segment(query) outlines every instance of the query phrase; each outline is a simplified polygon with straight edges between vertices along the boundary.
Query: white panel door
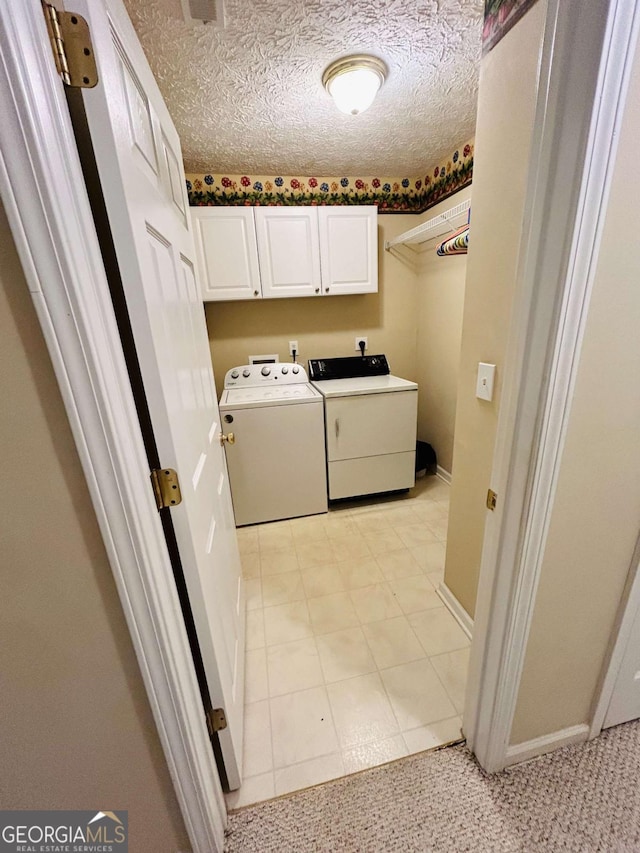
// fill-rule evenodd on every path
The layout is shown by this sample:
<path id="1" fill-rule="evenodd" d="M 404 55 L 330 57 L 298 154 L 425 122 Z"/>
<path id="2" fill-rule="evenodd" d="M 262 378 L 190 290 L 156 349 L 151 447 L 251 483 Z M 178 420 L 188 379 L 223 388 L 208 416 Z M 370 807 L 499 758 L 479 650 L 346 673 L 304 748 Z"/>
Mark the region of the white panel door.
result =
<path id="1" fill-rule="evenodd" d="M 349 206 L 345 207 L 327 206 L 318 208 L 321 258 L 322 290 L 324 294 L 337 295 L 378 292 L 378 257 L 377 206 Z"/>
<path id="2" fill-rule="evenodd" d="M 255 212 L 263 298 L 313 296 L 321 295 L 321 281 L 318 230 L 318 207 L 258 207 Z"/>
<path id="3" fill-rule="evenodd" d="M 179 139 L 121 1 L 78 0 L 73 8 L 90 22 L 100 81 L 97 87 L 82 93 L 134 335 L 161 464 L 178 470 L 183 494 L 182 504 L 170 510 L 175 530 L 213 706 L 224 706 L 229 724 L 219 736 L 230 786 L 239 786 L 242 749 L 243 711 L 244 611 L 238 550 L 224 453 L 220 445 L 220 423 L 202 302 L 196 281 L 194 252 Z"/>
<path id="4" fill-rule="evenodd" d="M 195 242 L 202 299 L 206 301 L 251 299 L 262 298 L 256 235 L 253 208 L 235 207 L 205 207 L 190 209 Z"/>

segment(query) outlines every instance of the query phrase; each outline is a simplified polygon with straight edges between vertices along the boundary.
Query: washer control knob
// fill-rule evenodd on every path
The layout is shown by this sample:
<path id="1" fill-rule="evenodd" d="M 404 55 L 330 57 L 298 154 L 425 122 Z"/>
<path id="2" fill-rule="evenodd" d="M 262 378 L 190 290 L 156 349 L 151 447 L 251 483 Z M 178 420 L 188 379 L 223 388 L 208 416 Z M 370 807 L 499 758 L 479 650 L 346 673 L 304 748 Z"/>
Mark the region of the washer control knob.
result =
<path id="1" fill-rule="evenodd" d="M 294 365 L 292 369 L 292 373 L 297 374 L 299 373 L 299 367 L 296 365 Z"/>
<path id="2" fill-rule="evenodd" d="M 239 376 L 239 371 L 237 370 L 232 370 L 231 375 L 231 376 L 233 379 L 237 379 Z"/>
<path id="3" fill-rule="evenodd" d="M 243 377 L 247 378 L 251 375 L 251 371 L 247 368 L 245 368 L 242 373 Z"/>
<path id="4" fill-rule="evenodd" d="M 284 375 L 286 375 L 287 374 L 289 369 L 288 368 L 287 366 L 283 366 L 281 369 L 281 373 Z"/>
<path id="5" fill-rule="evenodd" d="M 264 376 L 269 376 L 271 372 L 271 368 L 267 366 L 263 366 L 261 370 L 261 374 Z"/>

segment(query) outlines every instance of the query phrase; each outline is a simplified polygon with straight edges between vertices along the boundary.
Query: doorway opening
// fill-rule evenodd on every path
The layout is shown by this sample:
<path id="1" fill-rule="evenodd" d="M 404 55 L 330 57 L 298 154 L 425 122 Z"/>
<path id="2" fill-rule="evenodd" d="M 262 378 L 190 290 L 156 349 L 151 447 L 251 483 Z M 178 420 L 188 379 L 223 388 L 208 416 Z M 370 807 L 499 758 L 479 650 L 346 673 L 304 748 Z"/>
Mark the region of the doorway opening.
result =
<path id="1" fill-rule="evenodd" d="M 168 704 L 168 703 L 167 702 L 167 704 Z M 185 773 L 185 775 L 186 775 L 186 774 Z"/>

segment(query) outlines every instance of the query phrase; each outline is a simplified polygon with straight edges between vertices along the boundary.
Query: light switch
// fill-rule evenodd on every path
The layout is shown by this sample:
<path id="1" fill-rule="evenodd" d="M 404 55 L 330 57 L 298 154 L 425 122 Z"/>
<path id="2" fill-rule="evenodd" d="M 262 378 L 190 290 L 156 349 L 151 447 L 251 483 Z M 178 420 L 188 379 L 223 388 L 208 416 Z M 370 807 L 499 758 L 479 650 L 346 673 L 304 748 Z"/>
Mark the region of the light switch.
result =
<path id="1" fill-rule="evenodd" d="M 478 366 L 476 397 L 480 399 L 490 401 L 492 400 L 496 364 L 481 363 Z"/>

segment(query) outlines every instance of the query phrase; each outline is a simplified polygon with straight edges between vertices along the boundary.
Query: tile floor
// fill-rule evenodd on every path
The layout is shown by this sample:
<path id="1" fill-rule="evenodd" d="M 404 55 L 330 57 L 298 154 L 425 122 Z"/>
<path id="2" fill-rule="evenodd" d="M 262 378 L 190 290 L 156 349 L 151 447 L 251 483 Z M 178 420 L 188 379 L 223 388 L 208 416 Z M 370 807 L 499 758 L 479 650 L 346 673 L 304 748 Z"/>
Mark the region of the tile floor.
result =
<path id="1" fill-rule="evenodd" d="M 237 530 L 246 585 L 247 616 L 244 780 L 241 789 L 226 796 L 230 809 L 263 800 L 393 760 L 458 738 L 470 642 L 435 591 L 443 576 L 448 510 L 449 486 L 432 475 L 419 480 L 408 494 L 340 504 L 327 514 L 243 528 Z"/>

